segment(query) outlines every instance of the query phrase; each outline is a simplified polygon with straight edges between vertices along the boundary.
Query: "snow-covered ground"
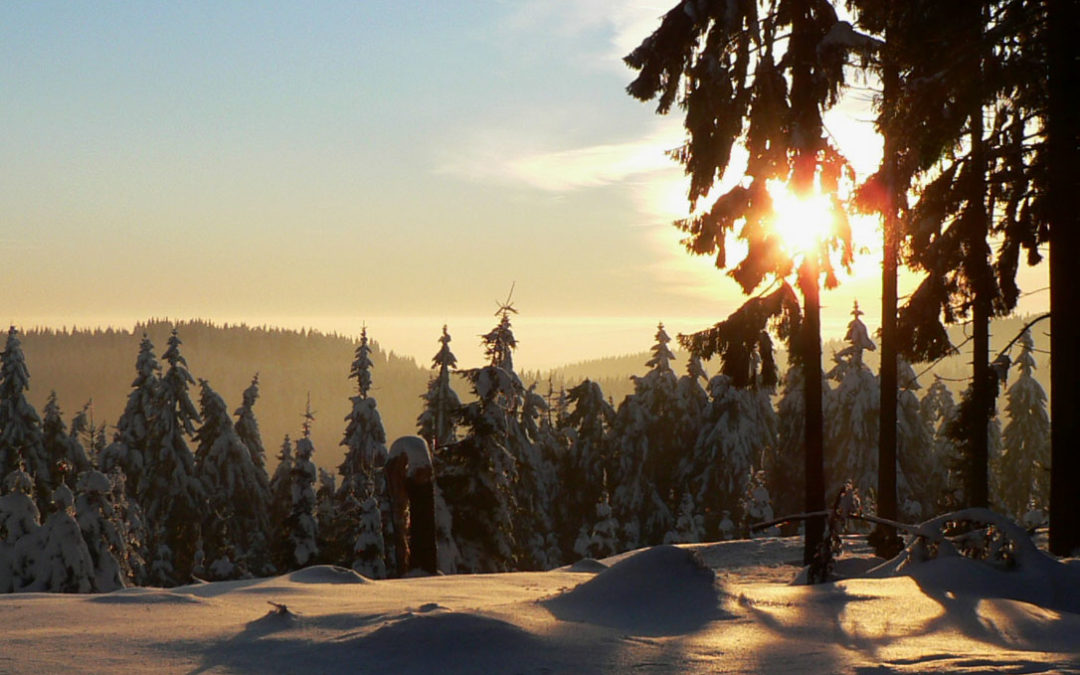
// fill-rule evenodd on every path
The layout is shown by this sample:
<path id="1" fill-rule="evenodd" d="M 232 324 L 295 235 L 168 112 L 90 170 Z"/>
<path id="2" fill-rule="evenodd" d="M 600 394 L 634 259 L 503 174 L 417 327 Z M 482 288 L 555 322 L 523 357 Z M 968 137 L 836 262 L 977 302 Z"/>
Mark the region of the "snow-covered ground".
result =
<path id="1" fill-rule="evenodd" d="M 0 597 L 0 672 L 29 673 L 57 672 L 552 673 L 630 672 L 879 673 L 904 672 L 1080 672 L 1080 565 L 1049 560 L 1005 573 L 963 558 L 944 557 L 907 568 L 908 576 L 853 578 L 818 586 L 790 586 L 802 550 L 798 539 L 765 539 L 714 544 L 658 547 L 542 573 L 434 577 L 371 581 L 338 567 L 313 567 L 276 578 L 191 585 L 167 590 L 134 588 L 103 595 L 12 594 Z M 842 564 L 847 572 L 870 567 L 869 555 L 858 550 Z"/>

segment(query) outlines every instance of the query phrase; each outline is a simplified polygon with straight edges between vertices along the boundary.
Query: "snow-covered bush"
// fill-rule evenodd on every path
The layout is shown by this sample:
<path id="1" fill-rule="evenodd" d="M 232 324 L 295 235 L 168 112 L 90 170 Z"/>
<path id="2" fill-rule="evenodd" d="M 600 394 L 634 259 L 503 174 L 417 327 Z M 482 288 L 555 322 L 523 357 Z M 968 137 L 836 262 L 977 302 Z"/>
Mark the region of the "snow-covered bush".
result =
<path id="1" fill-rule="evenodd" d="M 1025 565 L 1038 565 L 1046 555 L 1037 549 L 1023 526 L 1002 515 L 985 508 L 970 508 L 945 514 L 925 522 L 911 529 L 912 536 L 901 553 L 877 568 L 878 574 L 899 573 L 916 564 L 941 557 L 960 556 L 979 561 L 999 569 L 1009 570 Z"/>

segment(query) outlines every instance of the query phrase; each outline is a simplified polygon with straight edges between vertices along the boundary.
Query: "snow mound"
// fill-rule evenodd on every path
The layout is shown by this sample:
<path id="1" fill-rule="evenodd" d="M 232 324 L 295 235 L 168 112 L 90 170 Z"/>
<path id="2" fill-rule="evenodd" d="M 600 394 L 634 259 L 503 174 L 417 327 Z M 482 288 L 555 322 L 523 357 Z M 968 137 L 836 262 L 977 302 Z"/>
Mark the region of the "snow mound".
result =
<path id="1" fill-rule="evenodd" d="M 206 600 L 191 595 L 158 588 L 134 587 L 116 591 L 106 594 L 93 596 L 87 601 L 98 604 L 114 604 L 118 605 L 129 604 L 204 604 Z"/>
<path id="2" fill-rule="evenodd" d="M 707 567 L 695 552 L 675 546 L 667 545 L 647 549 L 623 559 L 586 582 L 567 592 L 544 601 L 543 605 L 559 620 L 592 623 L 624 630 L 633 634 L 653 636 L 682 634 L 697 630 L 707 623 L 728 616 L 720 609 L 721 594 L 713 571 Z"/>
<path id="3" fill-rule="evenodd" d="M 290 582 L 313 584 L 359 584 L 374 583 L 373 581 L 352 570 L 332 565 L 318 565 L 304 568 L 291 573 L 286 577 Z"/>
<path id="4" fill-rule="evenodd" d="M 598 573 L 609 569 L 609 566 L 602 562 L 592 558 L 584 558 L 572 564 L 560 569 L 564 571 L 578 573 Z"/>
<path id="5" fill-rule="evenodd" d="M 484 615 L 453 612 L 434 612 L 423 614 L 413 614 L 383 626 L 351 643 L 351 647 L 359 649 L 364 656 L 363 662 L 373 667 L 376 672 L 511 672 L 520 667 L 523 656 L 532 655 L 544 650 L 541 640 L 518 626 Z"/>

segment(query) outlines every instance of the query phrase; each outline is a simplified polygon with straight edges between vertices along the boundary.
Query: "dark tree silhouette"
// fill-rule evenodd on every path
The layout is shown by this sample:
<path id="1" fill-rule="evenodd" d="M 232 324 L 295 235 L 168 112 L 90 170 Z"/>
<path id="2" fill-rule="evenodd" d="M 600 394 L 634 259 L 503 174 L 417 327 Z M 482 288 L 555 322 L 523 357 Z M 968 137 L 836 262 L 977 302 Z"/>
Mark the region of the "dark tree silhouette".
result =
<path id="1" fill-rule="evenodd" d="M 739 141 L 749 153 L 743 181 L 717 199 L 707 212 L 676 223 L 688 235 L 683 243 L 692 254 L 714 255 L 717 268 L 727 268 L 725 238 L 741 222 L 739 237 L 747 241 L 748 256 L 728 271 L 749 295 L 771 276 L 780 281 L 780 289 L 769 296 L 754 298 L 726 321 L 683 341 L 698 357 L 721 356 L 723 370 L 738 386 L 751 383 L 756 353 L 764 360 L 767 384 L 776 383 L 770 342 L 763 329 L 768 318 L 782 315 L 781 335 L 790 338 L 793 358 L 806 365 L 806 509 L 817 512 L 825 508 L 822 442 L 819 289 L 822 276 L 828 288 L 837 283 L 829 251 L 838 249 L 843 266 L 851 263 L 850 229 L 835 197 L 842 179 L 849 174 L 845 161 L 823 134 L 822 112 L 839 100 L 847 51 L 859 41 L 848 24 L 839 21 L 832 4 L 824 0 L 771 0 L 767 2 L 713 3 L 681 2 L 663 17 L 660 27 L 624 60 L 639 73 L 627 91 L 641 100 L 658 99 L 658 112 L 666 114 L 677 101 L 685 111 L 686 144 L 672 153 L 691 178 L 689 197 L 691 209 L 729 169 L 732 146 Z M 809 195 L 817 182 L 822 192 L 833 197 L 836 232 L 806 253 L 800 263 L 785 251 L 780 237 L 769 227 L 774 212 L 766 181 L 785 181 L 797 195 Z M 822 539 L 824 522 L 817 519 L 807 522 L 805 558 L 809 561 Z M 804 301 L 805 323 L 787 278 L 795 272 Z"/>
<path id="2" fill-rule="evenodd" d="M 883 378 L 893 379 L 896 352 L 911 360 L 932 360 L 952 350 L 943 324 L 970 318 L 972 334 L 973 385 L 954 426 L 963 458 L 964 501 L 984 507 L 988 502 L 989 426 L 994 413 L 997 387 L 989 359 L 989 319 L 1012 311 L 1019 294 L 1015 279 L 1020 249 L 1027 250 L 1029 263 L 1037 262 L 1039 233 L 1043 220 L 1031 175 L 1038 162 L 1038 124 L 1031 124 L 1042 89 L 1029 74 L 1039 67 L 1037 52 L 1030 44 L 1042 29 L 1038 3 L 1004 0 L 987 3 L 958 2 L 858 0 L 852 3 L 862 29 L 884 38 L 872 64 L 884 84 L 877 123 L 886 145 L 882 168 L 860 189 L 861 205 L 883 213 L 886 219 L 886 269 L 884 275 L 883 306 L 895 301 L 894 278 L 889 269 L 894 243 L 904 246 L 908 266 L 926 273 L 924 280 L 896 315 L 891 307 L 883 307 Z M 882 417 L 881 453 L 893 453 L 895 420 Z M 883 497 L 894 495 L 891 462 L 880 463 Z M 895 382 L 882 383 L 882 413 L 891 417 L 894 407 L 885 401 L 896 389 Z M 1004 235 L 995 257 L 989 243 L 990 235 Z M 912 189 L 917 200 L 908 208 L 903 197 Z M 889 219 L 898 219 L 899 228 L 889 228 Z M 889 323 L 897 317 L 895 334 Z"/>
<path id="3" fill-rule="evenodd" d="M 1077 416 L 1077 384 L 1080 380 L 1080 324 L 1072 315 L 1080 304 L 1080 290 L 1076 262 L 1080 257 L 1080 208 L 1077 203 L 1080 190 L 1080 109 L 1072 98 L 1080 86 L 1080 49 L 1077 40 L 1077 28 L 1080 24 L 1080 9 L 1073 0 L 1047 0 L 1049 36 L 1048 64 L 1049 92 L 1046 123 L 1049 149 L 1047 160 L 1048 219 L 1050 223 L 1051 324 L 1051 350 L 1053 354 L 1051 365 L 1051 463 L 1050 550 L 1059 555 L 1071 555 L 1080 545 L 1080 454 L 1075 445 L 1080 433 L 1080 420 Z"/>

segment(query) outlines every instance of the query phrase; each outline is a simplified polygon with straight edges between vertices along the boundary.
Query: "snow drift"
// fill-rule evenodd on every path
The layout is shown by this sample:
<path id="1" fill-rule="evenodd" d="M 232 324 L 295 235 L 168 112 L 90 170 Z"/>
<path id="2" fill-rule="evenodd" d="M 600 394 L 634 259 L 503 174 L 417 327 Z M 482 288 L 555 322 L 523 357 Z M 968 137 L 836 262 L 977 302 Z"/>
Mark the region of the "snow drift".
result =
<path id="1" fill-rule="evenodd" d="M 714 572 L 705 565 L 700 556 L 689 550 L 669 545 L 644 550 L 622 560 L 576 588 L 542 603 L 561 621 L 577 621 L 617 628 L 638 635 L 670 635 L 692 632 L 710 621 L 723 618 L 724 614 L 720 607 L 722 598 Z"/>

